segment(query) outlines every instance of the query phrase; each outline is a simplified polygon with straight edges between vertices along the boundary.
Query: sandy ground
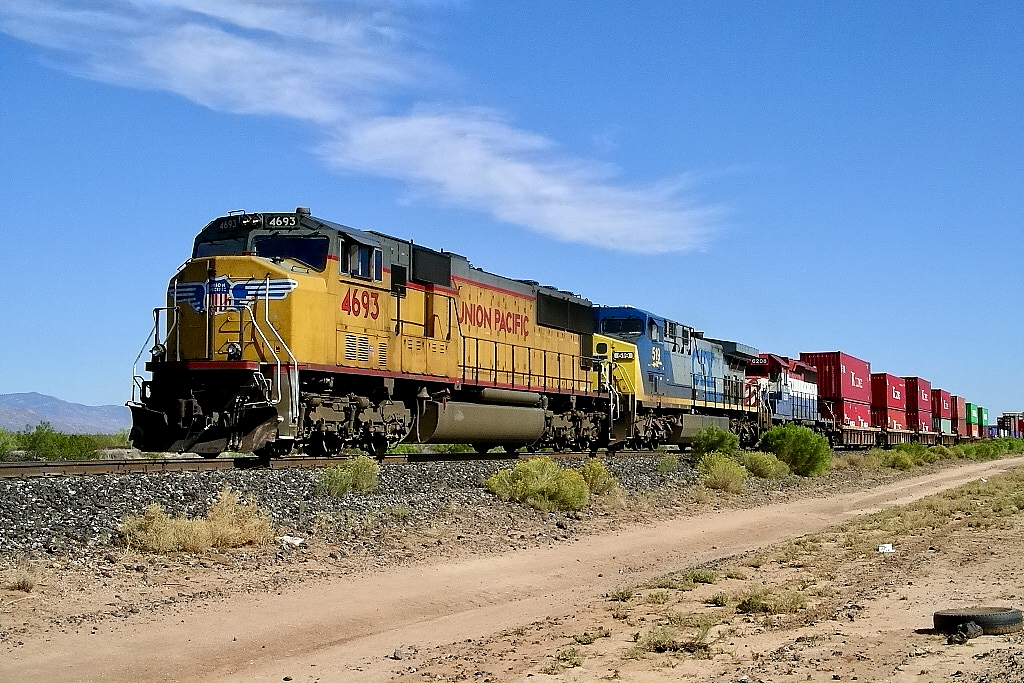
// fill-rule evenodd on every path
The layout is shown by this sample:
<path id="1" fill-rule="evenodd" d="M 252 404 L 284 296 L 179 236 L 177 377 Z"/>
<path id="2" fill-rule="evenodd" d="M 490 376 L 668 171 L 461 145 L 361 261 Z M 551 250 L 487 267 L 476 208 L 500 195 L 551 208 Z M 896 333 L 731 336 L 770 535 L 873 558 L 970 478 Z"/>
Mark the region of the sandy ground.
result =
<path id="1" fill-rule="evenodd" d="M 504 552 L 480 552 L 465 544 L 467 527 L 415 530 L 394 542 L 396 562 L 341 557 L 327 546 L 292 558 L 283 551 L 269 558 L 243 554 L 161 558 L 110 554 L 54 568 L 38 568 L 39 581 L 33 592 L 0 591 L 0 681 L 133 681 L 467 681 L 718 680 L 743 682 L 816 680 L 917 681 L 979 680 L 971 675 L 1002 675 L 1022 646 L 1020 634 L 983 637 L 957 647 L 929 630 L 933 610 L 987 604 L 1020 606 L 1024 584 L 1022 520 L 986 528 L 961 527 L 897 541 L 894 553 L 861 552 L 844 547 L 840 534 L 823 530 L 867 512 L 906 502 L 1023 464 L 1019 458 L 952 466 L 865 490 L 831 490 L 741 510 L 709 500 L 700 514 L 667 511 L 555 541 L 534 530 L 529 544 L 513 539 Z M 753 588 L 803 591 L 808 603 L 791 614 L 753 615 L 735 611 L 736 597 Z M 690 643 L 689 652 L 637 652 L 637 644 L 666 623 L 676 639 Z M 659 587 L 658 577 L 696 566 L 712 568 L 715 582 L 681 587 Z M 700 622 L 711 625 L 703 639 L 698 636 Z M 416 552 L 439 545 L 448 552 Z"/>

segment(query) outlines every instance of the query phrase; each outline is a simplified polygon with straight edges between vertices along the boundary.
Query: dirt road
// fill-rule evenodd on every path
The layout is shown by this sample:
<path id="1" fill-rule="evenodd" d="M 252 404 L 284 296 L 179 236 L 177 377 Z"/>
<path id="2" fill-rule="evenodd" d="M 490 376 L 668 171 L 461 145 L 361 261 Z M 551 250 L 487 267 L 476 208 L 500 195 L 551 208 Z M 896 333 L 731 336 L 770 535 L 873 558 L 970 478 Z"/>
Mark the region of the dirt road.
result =
<path id="1" fill-rule="evenodd" d="M 912 500 L 1023 464 L 1023 458 L 957 466 L 879 488 L 742 510 L 723 510 L 580 539 L 568 544 L 448 562 L 415 565 L 316 582 L 273 595 L 242 595 L 190 606 L 176 614 L 142 614 L 64 633 L 54 629 L 27 640 L 0 660 L 0 680 L 26 682 L 92 681 L 145 683 L 151 681 L 382 681 L 405 675 L 424 681 L 426 663 L 440 664 L 447 652 L 467 662 L 477 657 L 484 662 L 474 670 L 450 666 L 428 680 L 463 678 L 491 682 L 545 676 L 539 648 L 521 655 L 525 663 L 498 666 L 507 649 L 496 633 L 524 632 L 524 625 L 599 618 L 603 596 L 618 585 L 636 585 L 659 574 L 728 557 L 818 531 L 856 515 Z M 677 679 L 685 673 L 711 673 L 707 667 L 673 670 L 648 663 L 633 665 L 568 669 L 559 680 L 594 680 L 611 677 L 634 680 Z M 857 638 L 884 640 L 884 633 L 909 633 L 928 626 L 929 610 L 924 621 L 917 612 L 901 620 L 885 609 L 857 623 Z M 912 583 L 906 603 L 924 605 L 951 581 L 948 566 Z M 745 643 L 748 653 L 773 648 L 772 637 L 761 632 Z M 736 680 L 757 661 L 736 654 L 726 665 L 737 670 Z M 853 639 L 853 631 L 832 628 L 818 637 Z M 815 680 L 833 680 L 835 674 L 815 676 Z M 767 678 L 763 680 L 790 680 L 778 674 Z M 1018 547 L 1005 549 L 1019 559 Z M 927 680 L 911 676 L 890 680 Z M 1003 562 L 1002 551 L 991 555 Z"/>

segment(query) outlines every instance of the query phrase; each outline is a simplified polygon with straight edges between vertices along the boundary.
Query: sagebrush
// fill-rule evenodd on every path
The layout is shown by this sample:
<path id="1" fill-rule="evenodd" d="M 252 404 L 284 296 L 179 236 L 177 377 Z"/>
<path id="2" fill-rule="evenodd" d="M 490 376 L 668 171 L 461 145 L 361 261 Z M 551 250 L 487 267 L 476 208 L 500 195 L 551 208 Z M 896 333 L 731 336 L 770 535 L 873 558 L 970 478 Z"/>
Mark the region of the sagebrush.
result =
<path id="1" fill-rule="evenodd" d="M 610 473 L 603 461 L 597 458 L 591 457 L 579 470 L 592 495 L 600 495 L 612 491 L 617 485 L 617 481 L 614 476 Z"/>
<path id="2" fill-rule="evenodd" d="M 774 454 L 795 473 L 802 476 L 811 477 L 820 476 L 829 470 L 832 454 L 827 438 L 804 426 L 790 423 L 773 427 L 762 436 L 760 442 L 761 449 Z"/>
<path id="3" fill-rule="evenodd" d="M 712 452 L 702 457 L 697 464 L 697 470 L 704 475 L 703 480 L 704 485 L 709 488 L 722 490 L 732 493 L 738 493 L 743 490 L 745 480 L 748 474 L 747 470 L 728 455 L 720 452 Z"/>
<path id="4" fill-rule="evenodd" d="M 699 461 L 704 455 L 714 452 L 729 454 L 735 453 L 739 447 L 739 436 L 713 425 L 701 429 L 694 434 L 691 445 L 691 452 L 694 460 Z"/>
<path id="5" fill-rule="evenodd" d="M 511 469 L 500 470 L 489 477 L 485 483 L 486 489 L 503 500 L 513 500 L 544 511 L 557 510 L 577 510 L 587 505 L 590 495 L 590 490 L 582 474 L 577 470 L 561 467 L 548 457 L 538 457 L 521 462 Z"/>

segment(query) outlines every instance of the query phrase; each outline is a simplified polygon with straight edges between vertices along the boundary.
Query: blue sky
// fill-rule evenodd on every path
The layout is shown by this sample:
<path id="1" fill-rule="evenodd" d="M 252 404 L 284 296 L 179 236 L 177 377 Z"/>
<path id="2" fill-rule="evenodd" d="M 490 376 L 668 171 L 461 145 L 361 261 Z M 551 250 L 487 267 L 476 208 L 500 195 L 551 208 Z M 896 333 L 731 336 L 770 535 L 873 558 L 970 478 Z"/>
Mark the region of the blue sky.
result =
<path id="1" fill-rule="evenodd" d="M 233 209 L 280 211 L 308 205 L 320 217 L 461 253 L 489 271 L 559 286 L 606 304 L 632 303 L 722 337 L 781 354 L 840 349 L 871 362 L 873 370 L 921 376 L 994 411 L 1024 410 L 1024 277 L 1021 270 L 1024 220 L 1024 5 L 1018 2 L 594 2 L 582 3 L 386 0 L 348 2 L 211 0 L 5 0 L 0 9 L 0 204 L 4 209 L 0 312 L 0 393 L 36 391 L 87 404 L 123 403 L 130 395 L 132 366 L 171 275 L 188 256 L 193 235 L 211 219 Z"/>

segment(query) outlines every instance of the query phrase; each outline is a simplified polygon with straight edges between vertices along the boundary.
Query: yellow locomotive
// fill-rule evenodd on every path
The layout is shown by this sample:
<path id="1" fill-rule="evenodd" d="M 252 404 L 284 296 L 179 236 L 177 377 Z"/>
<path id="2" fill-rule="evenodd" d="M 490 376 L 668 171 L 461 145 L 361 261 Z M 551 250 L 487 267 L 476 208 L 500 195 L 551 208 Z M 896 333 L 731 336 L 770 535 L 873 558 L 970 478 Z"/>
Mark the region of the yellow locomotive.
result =
<path id="1" fill-rule="evenodd" d="M 146 451 L 194 451 L 208 456 L 232 449 L 270 455 L 300 450 L 326 456 L 354 446 L 379 456 L 396 443 L 472 443 L 480 452 L 495 447 L 545 446 L 585 450 L 609 445 L 629 432 L 640 379 L 635 344 L 595 333 L 593 305 L 584 298 L 530 281 L 511 280 L 473 267 L 464 257 L 374 232 L 365 232 L 317 218 L 301 207 L 292 213 L 233 213 L 213 220 L 196 237 L 192 256 L 170 280 L 166 306 L 156 309 L 147 379 L 136 375 L 132 402 L 134 444 Z"/>

